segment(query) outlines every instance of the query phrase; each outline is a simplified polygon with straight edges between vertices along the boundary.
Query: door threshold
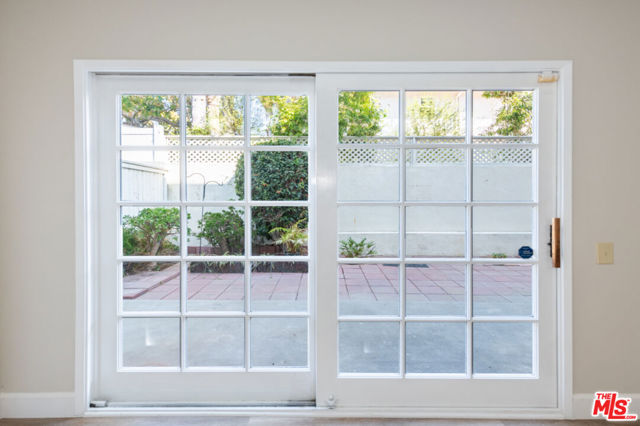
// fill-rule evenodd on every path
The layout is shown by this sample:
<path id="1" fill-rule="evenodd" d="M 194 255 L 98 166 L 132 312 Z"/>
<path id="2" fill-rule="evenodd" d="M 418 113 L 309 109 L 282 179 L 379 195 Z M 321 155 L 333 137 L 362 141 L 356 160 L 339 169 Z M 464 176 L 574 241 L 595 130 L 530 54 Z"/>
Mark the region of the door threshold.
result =
<path id="1" fill-rule="evenodd" d="M 104 405 L 91 405 L 91 410 L 100 411 L 106 409 L 169 409 L 167 410 L 176 409 L 248 409 L 281 408 L 301 408 L 316 407 L 316 400 L 295 400 L 293 401 L 258 402 L 226 403 L 210 403 L 188 402 L 176 402 L 172 403 L 162 402 L 108 402 Z"/>

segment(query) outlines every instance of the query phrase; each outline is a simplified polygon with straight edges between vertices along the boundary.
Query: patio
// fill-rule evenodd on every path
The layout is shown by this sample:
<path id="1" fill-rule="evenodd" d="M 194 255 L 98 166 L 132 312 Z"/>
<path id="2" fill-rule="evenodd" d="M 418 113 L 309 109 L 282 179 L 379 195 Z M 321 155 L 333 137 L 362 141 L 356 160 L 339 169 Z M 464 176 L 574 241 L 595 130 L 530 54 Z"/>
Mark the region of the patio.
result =
<path id="1" fill-rule="evenodd" d="M 339 307 L 341 315 L 396 315 L 400 313 L 399 266 L 389 264 L 343 264 L 339 272 Z M 408 316 L 423 315 L 464 316 L 466 311 L 465 266 L 454 264 L 418 264 L 406 266 L 406 311 Z M 408 373 L 461 373 L 465 372 L 466 328 L 464 322 L 413 322 L 407 323 L 406 365 Z M 340 370 L 346 372 L 399 372 L 399 327 L 397 322 L 355 322 L 340 324 Z M 531 315 L 531 267 L 527 265 L 494 265 L 473 266 L 473 307 L 475 315 Z M 474 326 L 474 372 L 529 373 L 531 366 L 532 328 L 526 323 L 510 324 L 484 323 Z M 191 318 L 187 320 L 188 366 L 241 367 L 244 361 L 244 319 L 235 313 L 236 318 Z M 290 367 L 307 365 L 307 321 L 302 318 L 252 318 L 251 323 L 251 366 Z M 125 319 L 123 331 L 123 359 L 126 366 L 179 366 L 179 322 L 177 318 L 155 319 L 154 318 Z M 178 311 L 180 307 L 180 271 L 177 263 L 160 271 L 148 271 L 124 277 L 123 301 L 125 310 Z M 307 302 L 307 272 L 251 272 L 251 311 L 305 311 Z M 186 293 L 187 311 L 244 311 L 244 275 L 240 273 L 188 273 Z"/>
<path id="2" fill-rule="evenodd" d="M 465 315 L 465 266 L 454 264 L 408 264 L 406 270 L 406 291 L 407 315 Z M 340 266 L 339 276 L 340 314 L 397 314 L 399 310 L 399 269 L 397 265 L 374 264 L 353 265 L 345 264 Z M 473 299 L 475 315 L 528 315 L 531 311 L 531 267 L 526 265 L 473 265 Z M 160 271 L 149 271 L 125 276 L 123 292 L 125 310 L 179 310 L 180 288 L 180 273 L 178 263 Z M 189 310 L 244 310 L 244 275 L 240 273 L 189 273 L 187 277 L 187 302 Z M 251 272 L 251 301 L 253 310 L 304 310 L 307 298 L 307 274 L 298 272 Z"/>

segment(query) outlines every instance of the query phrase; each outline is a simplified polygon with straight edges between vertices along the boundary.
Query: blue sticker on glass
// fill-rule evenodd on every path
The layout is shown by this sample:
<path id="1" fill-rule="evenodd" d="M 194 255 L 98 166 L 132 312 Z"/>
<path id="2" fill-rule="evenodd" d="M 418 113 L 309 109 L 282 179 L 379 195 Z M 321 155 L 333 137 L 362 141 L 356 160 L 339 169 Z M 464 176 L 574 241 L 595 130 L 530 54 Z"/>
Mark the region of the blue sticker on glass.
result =
<path id="1" fill-rule="evenodd" d="M 527 246 L 522 246 L 521 248 L 520 246 L 518 253 L 521 258 L 526 259 L 531 258 L 533 255 L 533 250 L 531 247 Z"/>

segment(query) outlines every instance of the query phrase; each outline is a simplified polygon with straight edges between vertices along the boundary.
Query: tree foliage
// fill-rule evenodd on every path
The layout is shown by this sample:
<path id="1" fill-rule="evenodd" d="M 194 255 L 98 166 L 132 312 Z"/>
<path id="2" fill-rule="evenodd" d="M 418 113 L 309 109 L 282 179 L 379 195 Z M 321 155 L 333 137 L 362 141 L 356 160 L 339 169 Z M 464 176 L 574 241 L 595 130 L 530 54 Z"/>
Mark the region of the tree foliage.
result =
<path id="1" fill-rule="evenodd" d="M 124 123 L 136 127 L 151 127 L 154 121 L 164 127 L 165 134 L 178 134 L 180 123 L 179 102 L 177 96 L 141 95 L 124 95 L 122 98 L 122 116 Z"/>
<path id="2" fill-rule="evenodd" d="M 409 106 L 407 116 L 409 134 L 419 136 L 464 136 L 464 130 L 461 125 L 459 112 L 452 101 L 436 99 L 431 97 L 425 97 L 414 103 Z"/>
<path id="3" fill-rule="evenodd" d="M 533 93 L 529 91 L 487 91 L 482 94 L 486 98 L 492 98 L 501 100 L 501 106 L 497 114 L 495 123 L 485 131 L 485 136 L 492 136 L 496 135 L 507 136 L 527 136 L 532 134 L 533 98 Z"/>
<path id="4" fill-rule="evenodd" d="M 193 108 L 193 104 L 194 98 L 190 96 L 186 98 L 185 105 L 186 109 L 185 113 L 187 122 L 190 123 L 188 130 L 188 134 L 193 135 L 212 135 L 219 136 L 242 135 L 244 130 L 243 126 L 244 120 L 244 102 L 242 96 L 219 96 L 206 96 L 205 99 L 206 104 L 204 125 L 198 125 L 201 123 L 194 123 Z"/>
<path id="5" fill-rule="evenodd" d="M 143 95 L 123 95 L 122 100 L 122 117 L 124 123 L 135 127 L 151 127 L 154 121 L 163 126 L 165 134 L 178 135 L 180 126 L 179 98 L 175 96 Z M 187 96 L 185 103 L 185 116 L 187 123 L 192 123 L 188 130 L 189 134 L 196 135 L 243 135 L 243 96 L 205 96 L 206 114 L 204 125 L 193 124 L 193 96 Z"/>
<path id="6" fill-rule="evenodd" d="M 374 97 L 372 92 L 358 91 L 352 92 L 344 91 L 339 94 L 339 137 L 341 141 L 346 136 L 354 136 L 358 137 L 367 136 L 375 136 L 381 129 L 381 123 L 386 114 L 380 104 Z"/>
<path id="7" fill-rule="evenodd" d="M 308 135 L 308 98 L 305 96 L 260 96 L 259 100 L 267 116 L 266 131 L 268 136 L 304 136 Z"/>

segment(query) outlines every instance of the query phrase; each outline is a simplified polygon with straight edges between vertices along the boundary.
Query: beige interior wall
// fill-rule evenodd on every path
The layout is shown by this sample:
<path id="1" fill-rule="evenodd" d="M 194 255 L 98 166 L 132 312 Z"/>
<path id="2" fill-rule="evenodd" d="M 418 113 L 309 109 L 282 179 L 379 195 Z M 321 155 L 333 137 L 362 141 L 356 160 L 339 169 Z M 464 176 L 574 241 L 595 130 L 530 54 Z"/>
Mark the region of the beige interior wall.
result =
<path id="1" fill-rule="evenodd" d="M 640 3 L 636 0 L 488 1 L 436 0 L 407 1 L 299 0 L 241 1 L 187 0 L 48 1 L 0 0 L 0 224 L 0 392 L 41 392 L 72 391 L 74 384 L 74 192 L 73 59 L 238 59 L 261 60 L 523 60 L 574 59 L 574 192 L 574 389 L 576 393 L 613 389 L 623 392 L 640 392 L 640 280 L 638 270 L 640 151 L 638 132 L 640 87 Z M 615 242 L 615 265 L 601 266 L 595 264 L 595 242 Z"/>

